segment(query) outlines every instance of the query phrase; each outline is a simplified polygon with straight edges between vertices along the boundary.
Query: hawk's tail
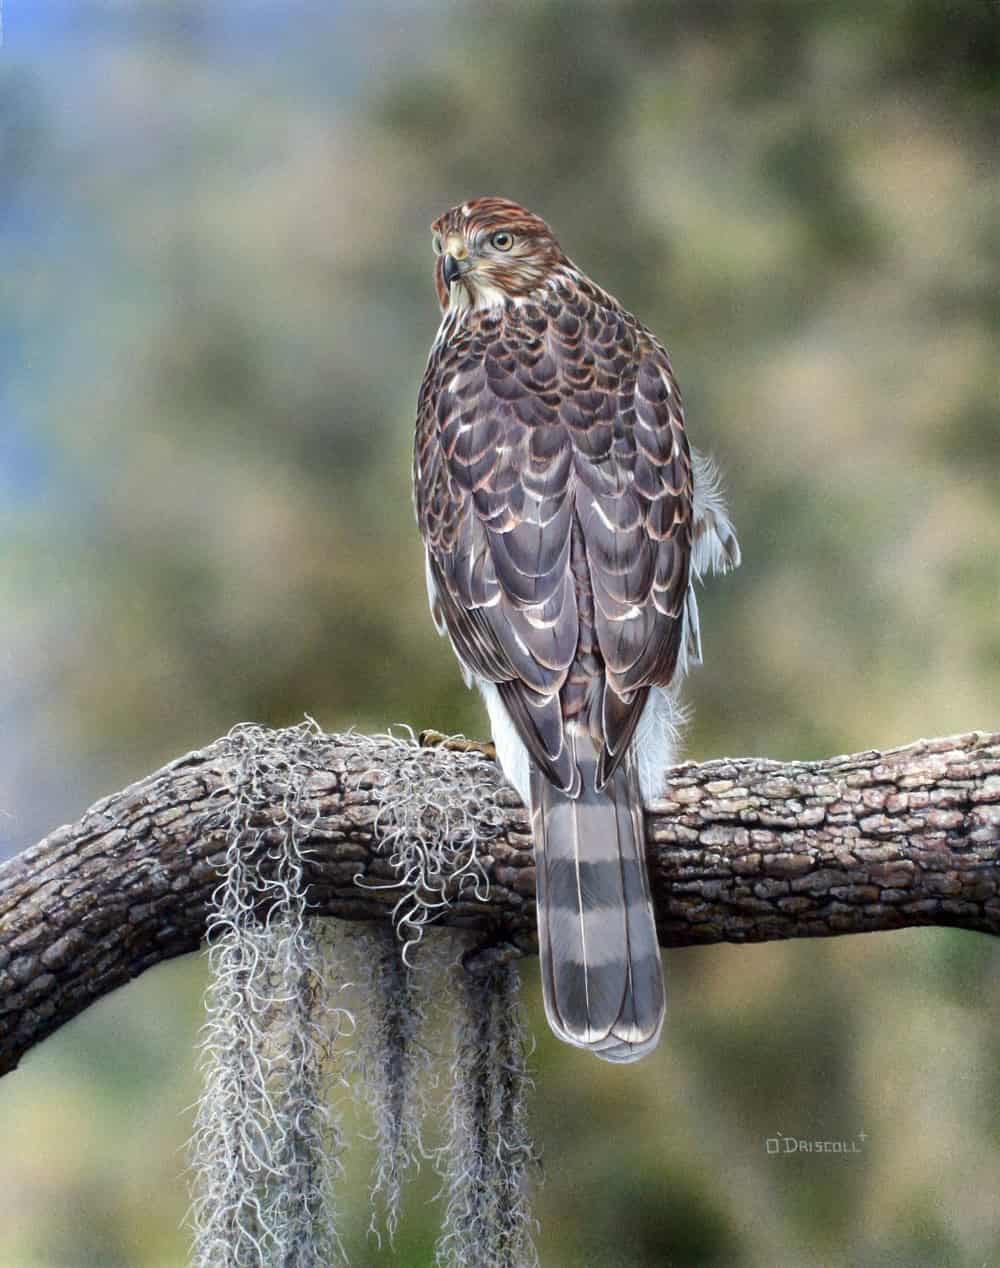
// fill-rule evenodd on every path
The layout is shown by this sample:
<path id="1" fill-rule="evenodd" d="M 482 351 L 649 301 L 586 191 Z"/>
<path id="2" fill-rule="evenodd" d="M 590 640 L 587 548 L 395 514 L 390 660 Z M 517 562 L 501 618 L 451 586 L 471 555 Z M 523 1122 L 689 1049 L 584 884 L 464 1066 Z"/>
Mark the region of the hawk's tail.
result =
<path id="1" fill-rule="evenodd" d="M 657 1044 L 665 1013 L 664 982 L 645 860 L 642 806 L 637 775 L 628 757 L 600 793 L 596 789 L 597 758 L 588 735 L 567 728 L 567 743 L 572 744 L 583 782 L 579 795 L 571 799 L 534 768 L 531 777 L 532 822 L 536 863 L 539 947 L 546 1014 L 555 1033 L 565 1041 L 588 1048 L 604 1060 L 622 1062 L 637 1060 Z"/>

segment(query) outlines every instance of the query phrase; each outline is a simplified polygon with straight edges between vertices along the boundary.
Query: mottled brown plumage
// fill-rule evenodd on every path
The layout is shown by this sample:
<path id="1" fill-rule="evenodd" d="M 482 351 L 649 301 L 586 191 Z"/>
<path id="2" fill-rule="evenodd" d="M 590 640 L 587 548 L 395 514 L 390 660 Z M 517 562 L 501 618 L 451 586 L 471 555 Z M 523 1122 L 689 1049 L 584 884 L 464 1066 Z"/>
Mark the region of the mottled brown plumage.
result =
<path id="1" fill-rule="evenodd" d="M 437 291 L 445 311 L 418 400 L 414 471 L 416 509 L 426 549 L 431 607 L 469 677 L 484 689 L 496 732 L 498 706 L 506 712 L 530 760 L 531 784 L 507 770 L 537 817 L 536 847 L 552 862 L 562 849 L 540 839 L 557 820 L 575 837 L 562 892 L 542 859 L 538 891 L 544 974 L 553 945 L 559 953 L 545 999 L 556 1031 L 616 1059 L 627 1059 L 654 1043 L 662 1016 L 662 988 L 643 987 L 648 1016 L 630 1030 L 620 1016 L 635 1010 L 636 941 L 656 949 L 643 860 L 640 793 L 630 747 L 651 689 L 669 687 L 688 643 L 698 641 L 691 594 L 694 486 L 680 397 L 665 348 L 647 328 L 567 260 L 544 221 L 508 199 L 481 198 L 454 208 L 434 223 Z M 623 909 L 606 958 L 620 962 L 609 986 L 591 963 L 580 982 L 560 966 L 569 939 L 568 957 L 594 961 L 586 934 L 596 906 Z M 565 936 L 545 934 L 554 903 L 571 909 Z M 579 843 L 585 841 L 597 868 L 590 893 L 581 879 Z"/>
<path id="2" fill-rule="evenodd" d="M 415 476 L 417 506 L 447 627 L 463 662 L 476 674 L 499 683 L 533 757 L 564 789 L 575 785 L 562 742 L 562 718 L 583 714 L 602 747 L 601 780 L 606 780 L 622 757 L 651 683 L 669 685 L 678 659 L 691 547 L 691 461 L 678 392 L 666 352 L 658 340 L 614 299 L 572 268 L 541 221 L 503 199 L 476 201 L 467 231 L 530 228 L 546 265 L 534 294 L 517 284 L 518 259 L 500 261 L 490 281 L 522 302 L 486 308 L 459 309 L 432 352 L 418 406 Z M 459 207 L 434 224 L 443 237 L 463 218 Z"/>

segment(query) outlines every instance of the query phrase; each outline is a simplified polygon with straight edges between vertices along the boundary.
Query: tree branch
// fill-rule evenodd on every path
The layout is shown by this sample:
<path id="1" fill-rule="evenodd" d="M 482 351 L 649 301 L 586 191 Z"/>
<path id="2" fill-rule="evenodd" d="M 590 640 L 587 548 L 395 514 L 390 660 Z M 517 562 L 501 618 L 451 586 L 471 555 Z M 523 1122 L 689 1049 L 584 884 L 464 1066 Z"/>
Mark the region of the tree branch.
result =
<path id="1" fill-rule="evenodd" d="M 648 851 L 661 940 L 666 947 L 886 930 L 915 925 L 945 925 L 1000 934 L 1000 734 L 972 733 L 816 762 L 783 763 L 750 758 L 681 765 L 670 772 L 668 797 L 647 811 Z M 234 791 L 240 782 L 239 756 L 229 737 L 188 755 L 90 808 L 77 823 L 60 828 L 0 868 L 0 1075 L 14 1068 L 25 1052 L 91 1003 L 160 961 L 192 951 L 202 942 L 227 842 Z M 384 853 L 375 817 L 385 809 L 385 778 L 401 748 L 399 740 L 319 734 L 295 817 L 305 823 L 309 904 L 317 913 L 355 920 L 388 920 L 401 890 L 363 888 L 398 880 Z M 528 821 L 514 793 L 488 768 L 483 775 L 482 798 L 496 810 L 496 836 L 479 862 L 490 886 L 486 902 L 465 891 L 440 916 L 440 923 L 467 928 L 484 944 L 508 943 L 527 953 L 534 949 L 534 874 Z M 288 785 L 269 765 L 266 789 L 270 810 L 252 821 L 261 831 L 255 864 L 267 868 L 267 849 L 283 841 Z M 271 732 L 278 766 L 288 759 L 281 732 Z M 434 751 L 434 760 L 462 765 L 467 755 Z M 426 751 L 405 746 L 410 767 Z M 427 788 L 427 807 L 434 807 L 435 789 Z"/>

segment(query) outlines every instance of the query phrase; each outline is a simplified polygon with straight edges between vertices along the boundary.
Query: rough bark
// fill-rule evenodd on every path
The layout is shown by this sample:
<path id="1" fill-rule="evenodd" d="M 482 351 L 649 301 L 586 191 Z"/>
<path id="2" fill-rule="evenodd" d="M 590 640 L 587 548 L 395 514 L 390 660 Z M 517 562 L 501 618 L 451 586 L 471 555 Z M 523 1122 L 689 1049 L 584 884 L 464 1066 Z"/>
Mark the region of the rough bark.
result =
<path id="1" fill-rule="evenodd" d="M 1000 735 L 979 732 L 815 762 L 782 763 L 754 758 L 683 764 L 669 772 L 669 796 L 647 812 L 649 858 L 662 944 L 668 946 L 869 932 L 918 925 L 944 925 L 1000 934 Z M 220 739 L 91 807 L 76 824 L 62 827 L 0 868 L 0 1074 L 13 1069 L 26 1051 L 94 1001 L 158 962 L 195 950 L 202 941 L 227 837 L 228 812 L 238 777 L 231 743 Z M 298 817 L 309 821 L 309 900 L 316 913 L 355 920 L 388 920 L 399 890 L 366 890 L 357 883 L 393 880 L 375 828 L 380 761 L 389 750 L 362 736 L 324 736 L 322 765 L 309 776 Z M 470 929 L 483 948 L 500 944 L 529 953 L 534 947 L 534 872 L 527 818 L 514 793 L 491 774 L 484 792 L 502 811 L 499 834 L 480 861 L 491 886 L 487 902 L 465 893 L 440 916 L 441 923 Z M 254 821 L 271 845 L 281 842 L 282 781 L 274 778 L 274 813 Z"/>

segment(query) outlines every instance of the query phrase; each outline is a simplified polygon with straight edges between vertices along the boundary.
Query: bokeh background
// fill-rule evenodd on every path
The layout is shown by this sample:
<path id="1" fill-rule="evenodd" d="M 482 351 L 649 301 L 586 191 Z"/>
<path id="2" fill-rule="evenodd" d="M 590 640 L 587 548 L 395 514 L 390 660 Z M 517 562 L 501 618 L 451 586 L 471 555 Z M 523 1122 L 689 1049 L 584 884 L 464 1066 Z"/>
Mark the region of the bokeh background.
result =
<path id="1" fill-rule="evenodd" d="M 703 594 L 706 665 L 693 676 L 687 754 L 807 758 L 1000 724 L 1000 424 L 998 419 L 1000 12 L 993 0 L 629 0 L 454 3 L 448 0 L 4 0 L 0 109 L 0 853 L 12 853 L 105 794 L 244 720 L 382 729 L 394 721 L 483 734 L 484 716 L 428 620 L 408 480 L 414 397 L 437 322 L 428 226 L 433 215 L 473 194 L 505 193 L 546 215 L 571 255 L 666 339 L 685 393 L 691 436 L 723 465 L 746 563 Z M 549 1038 L 529 963 L 525 991 L 537 1040 L 534 1118 L 547 1176 L 537 1202 L 544 1265 L 998 1265 L 1000 1252 L 1000 950 L 985 936 L 914 932 L 669 954 L 673 1017 L 657 1054 L 633 1069 L 606 1068 Z M 161 1268 L 185 1263 L 183 1145 L 190 1128 L 204 963 L 195 956 L 154 970 L 55 1035 L 0 1084 L 0 1265 L 7 1268 Z M 345 1236 L 355 1264 L 429 1265 L 439 1208 L 427 1175 L 412 1190 L 395 1256 L 365 1240 L 364 1146 L 348 1156 Z M 779 1134 L 864 1141 L 851 1156 L 768 1157 L 764 1139 Z"/>

